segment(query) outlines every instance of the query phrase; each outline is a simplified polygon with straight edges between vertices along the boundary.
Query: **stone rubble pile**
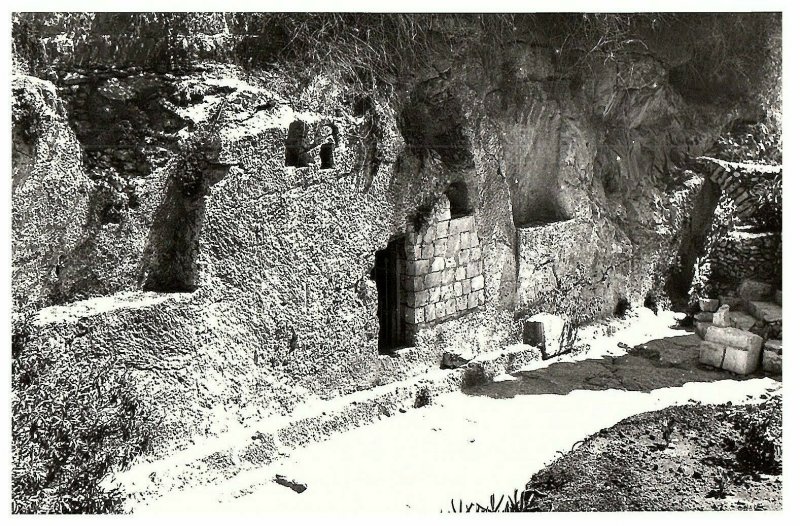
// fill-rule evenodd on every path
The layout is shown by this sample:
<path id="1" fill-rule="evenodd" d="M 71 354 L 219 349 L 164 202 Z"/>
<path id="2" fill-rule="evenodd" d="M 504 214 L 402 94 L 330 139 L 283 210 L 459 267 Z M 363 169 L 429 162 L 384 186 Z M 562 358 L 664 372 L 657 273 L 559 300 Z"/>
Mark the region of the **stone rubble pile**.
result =
<path id="1" fill-rule="evenodd" d="M 745 280 L 740 285 L 735 296 L 722 296 L 717 299 L 700 299 L 699 304 L 701 311 L 694 315 L 695 332 L 704 339 L 700 356 L 701 363 L 733 372 L 742 375 L 752 374 L 761 366 L 766 373 L 782 373 L 782 298 L 780 290 L 775 291 L 772 285 L 754 280 Z"/>

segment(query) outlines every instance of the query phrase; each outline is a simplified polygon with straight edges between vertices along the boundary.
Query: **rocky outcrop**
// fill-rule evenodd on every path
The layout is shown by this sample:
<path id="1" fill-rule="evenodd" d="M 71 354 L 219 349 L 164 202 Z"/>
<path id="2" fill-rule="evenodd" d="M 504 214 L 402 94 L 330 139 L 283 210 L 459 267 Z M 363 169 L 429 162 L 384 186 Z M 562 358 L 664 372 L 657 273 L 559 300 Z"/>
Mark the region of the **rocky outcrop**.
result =
<path id="1" fill-rule="evenodd" d="M 302 401 L 333 398 L 401 380 L 439 366 L 449 347 L 489 354 L 521 339 L 523 317 L 546 311 L 576 325 L 664 295 L 664 277 L 676 258 L 704 180 L 679 167 L 683 158 L 701 154 L 732 116 L 687 103 L 669 83 L 668 72 L 656 56 L 625 54 L 618 62 L 593 64 L 593 75 L 569 77 L 557 73 L 551 48 L 510 42 L 490 58 L 469 47 L 431 57 L 430 65 L 398 81 L 395 95 L 354 93 L 350 86 L 322 74 L 301 83 L 286 69 L 241 68 L 250 36 L 216 31 L 231 20 L 214 14 L 190 38 L 178 42 L 159 17 L 143 25 L 138 45 L 73 44 L 54 29 L 34 51 L 16 50 L 34 74 L 46 62 L 55 65 L 51 81 L 24 75 L 14 79 L 13 292 L 15 311 L 36 311 L 26 352 L 43 350 L 87 365 L 92 357 L 114 356 L 116 367 L 130 372 L 141 403 L 162 417 L 155 440 L 159 455 L 238 422 L 291 413 Z M 92 22 L 112 31 L 121 20 L 113 17 Z M 389 330 L 403 334 L 384 349 L 381 339 Z M 405 254 L 392 260 L 380 259 L 400 247 Z M 72 338 L 77 326 L 86 337 Z M 172 61 L 157 60 L 169 50 Z"/>

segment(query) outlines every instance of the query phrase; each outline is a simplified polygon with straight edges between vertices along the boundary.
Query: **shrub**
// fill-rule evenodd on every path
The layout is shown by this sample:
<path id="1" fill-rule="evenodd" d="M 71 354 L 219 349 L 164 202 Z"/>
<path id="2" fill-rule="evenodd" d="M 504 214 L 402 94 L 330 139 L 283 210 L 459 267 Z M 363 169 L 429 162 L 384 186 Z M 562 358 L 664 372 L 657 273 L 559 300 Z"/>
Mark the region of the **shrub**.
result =
<path id="1" fill-rule="evenodd" d="M 117 489 L 103 489 L 99 483 L 114 468 L 127 466 L 135 457 L 149 448 L 152 420 L 137 400 L 132 387 L 131 377 L 116 357 L 92 355 L 91 350 L 81 350 L 74 340 L 81 337 L 81 330 L 61 345 L 37 345 L 31 337 L 29 320 L 25 319 L 16 324 L 12 340 L 12 513 L 93 513 L 121 511 L 122 496 Z"/>

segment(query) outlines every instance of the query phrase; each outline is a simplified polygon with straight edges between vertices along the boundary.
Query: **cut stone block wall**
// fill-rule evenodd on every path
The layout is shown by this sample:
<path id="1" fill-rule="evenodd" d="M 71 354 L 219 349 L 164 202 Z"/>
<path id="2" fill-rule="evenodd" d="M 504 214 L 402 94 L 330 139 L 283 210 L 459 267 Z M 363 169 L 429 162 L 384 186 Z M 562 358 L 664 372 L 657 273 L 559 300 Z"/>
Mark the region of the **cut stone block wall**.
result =
<path id="1" fill-rule="evenodd" d="M 476 229 L 474 216 L 470 215 L 455 218 L 451 217 L 449 199 L 442 195 L 429 218 L 418 231 L 410 224 L 407 229 L 406 246 L 406 270 L 403 279 L 403 290 L 401 294 L 408 331 L 412 336 L 420 327 L 454 318 L 485 304 L 483 258 L 479 239 Z"/>

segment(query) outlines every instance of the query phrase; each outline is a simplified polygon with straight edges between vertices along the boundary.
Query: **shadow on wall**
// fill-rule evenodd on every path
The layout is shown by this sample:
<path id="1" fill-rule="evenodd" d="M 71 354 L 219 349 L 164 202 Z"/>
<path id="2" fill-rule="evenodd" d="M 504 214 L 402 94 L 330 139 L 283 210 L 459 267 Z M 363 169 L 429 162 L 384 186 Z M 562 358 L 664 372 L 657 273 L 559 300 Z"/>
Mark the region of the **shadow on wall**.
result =
<path id="1" fill-rule="evenodd" d="M 711 226 L 716 208 L 721 196 L 721 188 L 710 179 L 706 177 L 695 201 L 691 214 L 689 227 L 684 229 L 677 256 L 677 262 L 670 270 L 665 282 L 665 290 L 672 304 L 674 309 L 686 309 L 695 273 L 695 264 L 703 252 L 705 240 Z"/>
<path id="2" fill-rule="evenodd" d="M 206 207 L 206 197 L 212 185 L 222 180 L 227 173 L 227 167 L 215 165 L 206 162 L 185 172 L 181 170 L 171 179 L 163 201 L 156 213 L 144 253 L 143 261 L 143 290 L 158 292 L 192 292 L 197 289 L 196 281 L 197 273 L 196 260 Z"/>

